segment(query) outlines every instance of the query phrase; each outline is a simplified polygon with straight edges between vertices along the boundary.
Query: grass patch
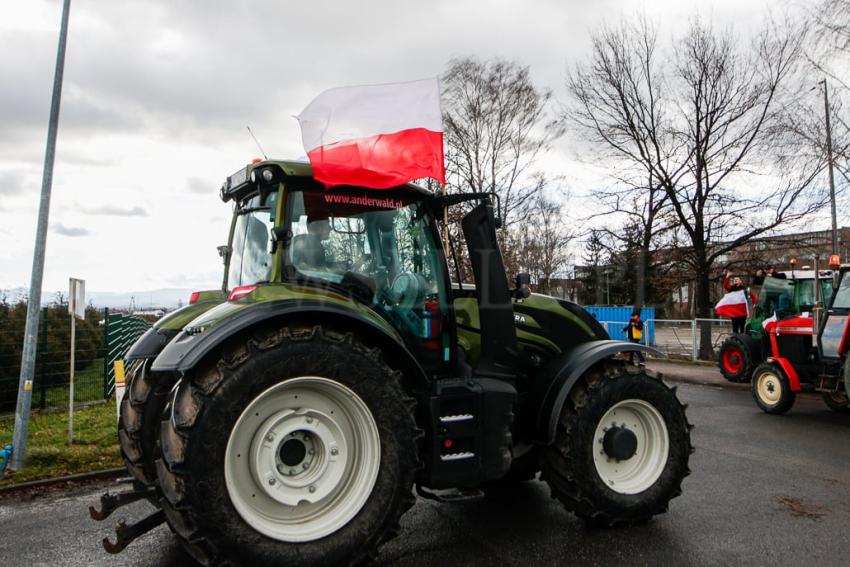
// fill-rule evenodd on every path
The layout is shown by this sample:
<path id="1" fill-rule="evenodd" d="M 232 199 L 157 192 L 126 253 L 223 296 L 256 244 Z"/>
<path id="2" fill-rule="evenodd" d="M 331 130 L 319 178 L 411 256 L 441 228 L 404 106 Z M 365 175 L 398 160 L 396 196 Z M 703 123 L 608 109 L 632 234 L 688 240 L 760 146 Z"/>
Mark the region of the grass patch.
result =
<path id="1" fill-rule="evenodd" d="M 74 444 L 69 447 L 67 443 L 68 421 L 68 410 L 33 413 L 31 417 L 25 468 L 19 471 L 8 471 L 0 482 L 0 486 L 22 482 L 119 467 L 123 464 L 119 451 L 115 402 L 113 398 L 107 402 L 76 409 L 74 413 Z M 0 419 L 0 447 L 13 442 L 14 416 Z"/>

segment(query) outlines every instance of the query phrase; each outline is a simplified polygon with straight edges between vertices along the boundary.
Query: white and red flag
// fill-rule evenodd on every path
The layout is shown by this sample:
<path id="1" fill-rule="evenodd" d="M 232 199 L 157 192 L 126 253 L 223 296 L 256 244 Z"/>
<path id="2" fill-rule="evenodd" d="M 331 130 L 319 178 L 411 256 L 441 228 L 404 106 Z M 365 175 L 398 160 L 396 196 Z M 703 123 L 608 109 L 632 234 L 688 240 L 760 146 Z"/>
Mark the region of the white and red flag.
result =
<path id="1" fill-rule="evenodd" d="M 719 315 L 732 318 L 741 317 L 747 317 L 749 313 L 747 291 L 742 289 L 729 292 L 724 295 L 715 307 L 715 311 Z"/>
<path id="2" fill-rule="evenodd" d="M 431 177 L 444 184 L 445 174 L 439 82 L 434 78 L 412 82 L 335 88 L 321 93 L 296 117 L 300 123 L 303 143 L 313 169 L 314 177 L 328 187 L 345 184 L 377 188 L 390 188 L 418 178 Z"/>

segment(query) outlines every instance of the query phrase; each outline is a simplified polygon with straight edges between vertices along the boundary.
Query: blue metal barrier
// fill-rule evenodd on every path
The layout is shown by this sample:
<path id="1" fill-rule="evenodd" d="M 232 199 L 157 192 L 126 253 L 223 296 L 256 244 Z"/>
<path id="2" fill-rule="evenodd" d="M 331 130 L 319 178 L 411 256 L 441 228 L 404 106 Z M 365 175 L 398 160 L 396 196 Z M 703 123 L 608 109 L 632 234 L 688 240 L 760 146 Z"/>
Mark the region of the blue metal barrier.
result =
<path id="1" fill-rule="evenodd" d="M 622 330 L 627 324 L 633 311 L 633 306 L 582 306 L 588 312 L 607 328 L 609 336 L 613 339 L 622 340 L 628 340 L 626 333 Z M 655 307 L 644 307 L 641 311 L 641 319 L 644 324 L 644 335 L 649 334 L 641 340 L 642 343 L 651 345 L 655 343 Z M 647 337 L 650 341 L 647 343 Z"/>

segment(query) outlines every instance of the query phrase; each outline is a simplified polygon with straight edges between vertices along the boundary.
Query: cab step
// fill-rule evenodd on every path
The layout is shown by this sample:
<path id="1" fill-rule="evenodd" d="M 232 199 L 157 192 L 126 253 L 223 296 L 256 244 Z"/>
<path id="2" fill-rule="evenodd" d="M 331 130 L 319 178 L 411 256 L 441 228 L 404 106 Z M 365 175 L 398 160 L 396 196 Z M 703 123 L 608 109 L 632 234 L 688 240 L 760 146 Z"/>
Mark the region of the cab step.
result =
<path id="1" fill-rule="evenodd" d="M 423 498 L 437 501 L 443 503 L 455 503 L 472 502 L 482 500 L 485 495 L 483 491 L 477 488 L 466 488 L 428 489 L 417 483 L 416 488 L 417 494 Z"/>

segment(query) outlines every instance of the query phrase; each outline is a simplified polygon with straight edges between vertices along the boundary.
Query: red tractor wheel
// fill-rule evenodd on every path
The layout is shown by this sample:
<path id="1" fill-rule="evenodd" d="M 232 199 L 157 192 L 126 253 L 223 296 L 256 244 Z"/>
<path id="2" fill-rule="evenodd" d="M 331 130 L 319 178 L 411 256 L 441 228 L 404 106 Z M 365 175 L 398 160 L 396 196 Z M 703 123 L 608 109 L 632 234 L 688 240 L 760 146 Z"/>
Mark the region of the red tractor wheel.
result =
<path id="1" fill-rule="evenodd" d="M 732 336 L 726 339 L 720 348 L 718 364 L 721 372 L 726 379 L 731 382 L 741 383 L 749 381 L 751 377 L 753 368 L 756 362 L 751 342 L 747 337 Z"/>

